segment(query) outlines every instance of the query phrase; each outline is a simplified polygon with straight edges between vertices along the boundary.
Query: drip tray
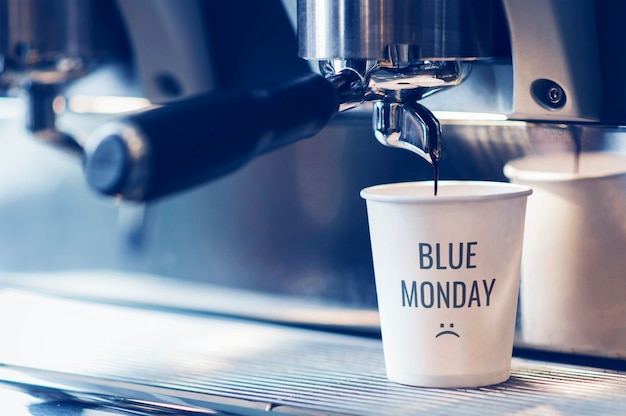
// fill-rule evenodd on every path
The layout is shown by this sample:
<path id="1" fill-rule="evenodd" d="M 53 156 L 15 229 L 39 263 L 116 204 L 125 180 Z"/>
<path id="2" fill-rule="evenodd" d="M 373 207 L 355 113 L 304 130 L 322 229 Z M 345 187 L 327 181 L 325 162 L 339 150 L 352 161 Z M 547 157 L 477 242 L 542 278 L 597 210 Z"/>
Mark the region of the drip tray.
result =
<path id="1" fill-rule="evenodd" d="M 406 414 L 457 415 L 626 415 L 626 373 L 513 358 L 513 372 L 509 382 L 478 389 L 431 389 L 407 387 L 390 382 L 385 378 L 382 346 L 380 340 L 248 321 L 99 304 L 39 295 L 8 289 L 0 292 L 0 329 L 3 341 L 0 345 L 0 381 L 13 387 L 33 386 L 62 392 L 79 400 L 121 407 L 140 404 L 205 414 L 231 414 L 250 415 L 266 413 L 304 415 L 393 415 Z"/>

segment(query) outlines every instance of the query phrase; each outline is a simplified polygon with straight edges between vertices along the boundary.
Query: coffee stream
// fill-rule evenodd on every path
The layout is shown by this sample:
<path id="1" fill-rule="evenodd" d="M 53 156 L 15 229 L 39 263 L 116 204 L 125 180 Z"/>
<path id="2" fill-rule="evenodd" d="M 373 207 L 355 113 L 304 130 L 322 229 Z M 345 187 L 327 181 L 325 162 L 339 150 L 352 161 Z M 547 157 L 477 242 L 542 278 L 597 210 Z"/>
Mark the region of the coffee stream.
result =
<path id="1" fill-rule="evenodd" d="M 440 171 L 439 172 L 441 149 L 441 140 L 442 132 L 440 123 L 430 111 L 423 106 L 424 111 L 431 116 L 425 120 L 428 125 L 428 152 L 433 168 L 434 196 L 438 196 L 438 186 Z"/>
<path id="2" fill-rule="evenodd" d="M 434 179 L 434 196 L 437 196 L 438 192 L 439 170 L 439 152 L 431 151 L 430 154 L 432 162 L 433 167 Z"/>
<path id="3" fill-rule="evenodd" d="M 440 126 L 437 121 L 436 125 L 435 138 L 435 146 L 430 146 L 428 150 L 431 161 L 433 168 L 434 196 L 438 196 L 438 185 L 440 173 L 439 169 L 440 165 L 441 145 L 441 131 Z"/>

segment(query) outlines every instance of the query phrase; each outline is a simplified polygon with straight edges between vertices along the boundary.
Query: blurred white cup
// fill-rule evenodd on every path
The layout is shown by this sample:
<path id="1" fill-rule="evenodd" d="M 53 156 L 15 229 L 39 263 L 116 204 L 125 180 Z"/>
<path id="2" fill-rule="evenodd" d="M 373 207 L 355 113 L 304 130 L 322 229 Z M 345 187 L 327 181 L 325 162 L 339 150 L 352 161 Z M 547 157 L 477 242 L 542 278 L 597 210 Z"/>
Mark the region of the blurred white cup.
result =
<path id="1" fill-rule="evenodd" d="M 522 342 L 538 347 L 569 352 L 626 358 L 626 155 L 598 152 L 582 152 L 576 169 L 576 156 L 572 153 L 529 156 L 509 162 L 503 170 L 511 182 L 532 186 L 534 194 L 528 204 L 526 231 L 522 264 L 522 275 L 520 299 Z"/>

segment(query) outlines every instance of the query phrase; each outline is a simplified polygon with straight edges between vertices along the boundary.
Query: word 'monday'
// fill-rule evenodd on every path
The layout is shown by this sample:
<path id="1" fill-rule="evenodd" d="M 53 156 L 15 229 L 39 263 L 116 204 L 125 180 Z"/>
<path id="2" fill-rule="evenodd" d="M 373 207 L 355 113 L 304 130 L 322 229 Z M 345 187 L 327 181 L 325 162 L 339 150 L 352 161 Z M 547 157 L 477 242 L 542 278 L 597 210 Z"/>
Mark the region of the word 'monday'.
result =
<path id="1" fill-rule="evenodd" d="M 401 280 L 402 298 L 402 307 L 427 308 L 459 308 L 486 307 L 490 306 L 491 297 L 496 281 L 495 277 L 491 281 L 485 280 L 475 280 L 467 282 L 461 281 L 446 281 L 440 282 L 421 281 L 423 282 Z"/>

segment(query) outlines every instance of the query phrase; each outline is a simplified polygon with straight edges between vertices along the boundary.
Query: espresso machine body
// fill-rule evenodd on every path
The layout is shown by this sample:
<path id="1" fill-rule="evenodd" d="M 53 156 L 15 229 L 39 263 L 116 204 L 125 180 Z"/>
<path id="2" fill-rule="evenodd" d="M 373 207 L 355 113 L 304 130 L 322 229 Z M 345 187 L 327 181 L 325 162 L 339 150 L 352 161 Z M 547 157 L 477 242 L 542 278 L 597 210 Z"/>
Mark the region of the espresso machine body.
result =
<path id="1" fill-rule="evenodd" d="M 626 151 L 626 77 L 626 44 L 621 26 L 626 6 L 620 0 L 385 1 L 303 0 L 226 2 L 185 0 L 49 1 L 0 1 L 2 16 L 3 94 L 20 98 L 26 114 L 26 133 L 7 121 L 7 130 L 33 136 L 70 152 L 66 156 L 27 140 L 4 145 L 25 158 L 21 165 L 7 164 L 5 176 L 29 178 L 17 181 L 21 188 L 0 204 L 0 267 L 9 273 L 62 272 L 70 270 L 113 270 L 316 300 L 362 309 L 377 308 L 365 207 L 358 194 L 362 188 L 379 183 L 433 179 L 432 156 L 439 158 L 441 179 L 506 180 L 501 169 L 512 158 L 543 152 L 586 150 Z M 147 108 L 113 116 L 79 108 L 77 99 L 97 96 L 143 97 Z M 542 344 L 529 347 L 625 359 L 626 344 L 616 347 Z M 223 140 L 207 149 L 206 138 L 212 134 Z M 397 128 L 392 117 L 399 117 L 413 129 Z M 610 328 L 614 322 L 597 322 Z"/>

